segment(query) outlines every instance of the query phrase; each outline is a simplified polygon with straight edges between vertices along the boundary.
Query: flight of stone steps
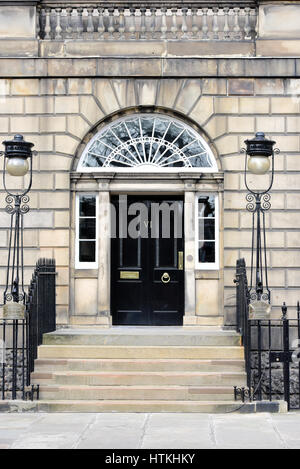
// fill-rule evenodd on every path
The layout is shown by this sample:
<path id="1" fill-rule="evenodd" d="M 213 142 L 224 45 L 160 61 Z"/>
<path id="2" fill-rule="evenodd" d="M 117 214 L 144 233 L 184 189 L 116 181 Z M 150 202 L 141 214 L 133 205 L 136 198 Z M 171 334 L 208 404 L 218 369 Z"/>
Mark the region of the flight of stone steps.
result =
<path id="1" fill-rule="evenodd" d="M 112 411 L 127 412 L 227 412 L 239 407 L 240 403 L 233 400 L 233 386 L 244 386 L 246 382 L 243 352 L 239 335 L 232 331 L 225 331 L 218 328 L 202 329 L 188 329 L 172 327 L 117 327 L 104 330 L 65 329 L 44 335 L 43 344 L 39 348 L 31 383 L 40 384 L 40 393 L 39 410 L 54 412 L 108 412 Z"/>

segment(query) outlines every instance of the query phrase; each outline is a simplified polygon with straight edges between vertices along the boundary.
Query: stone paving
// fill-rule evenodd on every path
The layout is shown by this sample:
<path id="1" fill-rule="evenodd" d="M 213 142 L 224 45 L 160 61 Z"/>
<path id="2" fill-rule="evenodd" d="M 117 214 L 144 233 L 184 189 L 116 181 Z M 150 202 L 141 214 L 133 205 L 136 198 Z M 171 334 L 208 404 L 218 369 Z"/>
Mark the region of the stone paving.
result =
<path id="1" fill-rule="evenodd" d="M 82 414 L 78 413 L 0 414 L 0 449 L 152 449 L 185 449 L 270 448 L 275 449 L 300 448 L 300 412 L 291 412 L 287 414 L 272 414 L 266 413 L 250 415 L 232 414 L 194 414 L 166 413 L 162 414 L 122 413 L 89 413 Z"/>

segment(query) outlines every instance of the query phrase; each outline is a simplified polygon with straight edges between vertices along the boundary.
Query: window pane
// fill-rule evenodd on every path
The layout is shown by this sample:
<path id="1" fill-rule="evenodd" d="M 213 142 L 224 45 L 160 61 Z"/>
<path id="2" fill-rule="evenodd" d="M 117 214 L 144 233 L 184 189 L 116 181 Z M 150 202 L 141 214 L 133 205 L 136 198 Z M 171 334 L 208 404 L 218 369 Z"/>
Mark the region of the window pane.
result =
<path id="1" fill-rule="evenodd" d="M 202 263 L 214 263 L 215 261 L 215 242 L 211 242 L 203 241 L 204 242 L 199 242 L 199 262 Z"/>
<path id="2" fill-rule="evenodd" d="M 215 219 L 213 218 L 211 218 L 206 219 L 199 219 L 199 227 L 198 240 L 214 240 L 215 238 Z"/>
<path id="3" fill-rule="evenodd" d="M 215 217 L 215 197 L 213 196 L 200 196 L 198 200 L 198 213 L 199 217 Z"/>
<path id="4" fill-rule="evenodd" d="M 95 249 L 96 243 L 93 241 L 80 241 L 79 244 L 79 262 L 95 262 Z"/>
<path id="5" fill-rule="evenodd" d="M 80 216 L 96 216 L 96 200 L 95 196 L 80 196 Z"/>
<path id="6" fill-rule="evenodd" d="M 80 219 L 79 224 L 79 239 L 96 239 L 96 219 L 94 218 L 90 219 L 86 218 L 88 219 Z"/>

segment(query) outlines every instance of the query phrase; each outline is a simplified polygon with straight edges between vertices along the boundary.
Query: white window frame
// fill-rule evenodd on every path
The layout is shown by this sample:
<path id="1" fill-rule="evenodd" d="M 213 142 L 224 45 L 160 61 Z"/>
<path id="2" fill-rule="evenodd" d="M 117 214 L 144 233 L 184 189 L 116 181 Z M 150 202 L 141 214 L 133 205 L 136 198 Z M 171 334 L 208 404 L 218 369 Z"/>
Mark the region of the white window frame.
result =
<path id="1" fill-rule="evenodd" d="M 196 270 L 219 270 L 219 194 L 214 192 L 197 192 L 195 198 L 195 257 L 196 260 L 195 265 Z M 214 196 L 215 200 L 215 262 L 213 263 L 203 262 L 199 262 L 199 226 L 198 219 L 199 221 L 198 214 L 198 202 L 199 198 L 205 196 Z"/>
<path id="2" fill-rule="evenodd" d="M 99 228 L 98 224 L 99 216 L 99 205 L 98 194 L 94 193 L 88 193 L 82 192 L 76 194 L 75 213 L 76 211 L 75 221 L 76 219 L 75 232 L 75 269 L 98 269 L 98 248 Z M 80 262 L 79 259 L 79 218 L 80 220 L 79 213 L 80 205 L 79 201 L 81 196 L 91 196 L 95 197 L 96 215 L 96 229 L 95 252 L 95 262 Z"/>

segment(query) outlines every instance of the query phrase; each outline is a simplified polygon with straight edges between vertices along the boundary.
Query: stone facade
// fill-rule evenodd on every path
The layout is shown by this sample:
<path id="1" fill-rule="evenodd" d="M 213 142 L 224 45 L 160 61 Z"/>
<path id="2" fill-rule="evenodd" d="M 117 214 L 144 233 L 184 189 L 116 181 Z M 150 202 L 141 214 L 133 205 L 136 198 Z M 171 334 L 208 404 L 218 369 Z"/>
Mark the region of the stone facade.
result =
<path id="1" fill-rule="evenodd" d="M 25 218 L 25 275 L 28 284 L 36 260 L 40 257 L 55 257 L 57 265 L 57 322 L 61 325 L 86 323 L 109 324 L 107 317 L 98 313 L 109 308 L 109 285 L 102 280 L 109 277 L 109 262 L 104 260 L 104 272 L 76 272 L 74 268 L 74 194 L 79 190 L 90 190 L 92 183 L 105 203 L 108 199 L 109 190 L 129 190 L 130 183 L 96 175 L 89 183 L 75 171 L 82 150 L 97 128 L 113 116 L 126 112 L 146 109 L 159 110 L 178 116 L 197 126 L 210 145 L 218 161 L 219 173 L 205 181 L 198 175 L 178 182 L 178 190 L 188 195 L 206 188 L 221 193 L 220 251 L 221 265 L 219 271 L 208 272 L 192 270 L 196 287 L 186 287 L 193 298 L 194 311 L 190 311 L 185 325 L 201 324 L 197 317 L 216 317 L 210 324 L 222 324 L 225 311 L 225 324 L 234 324 L 235 287 L 233 283 L 236 259 L 243 256 L 250 265 L 251 239 L 251 216 L 245 209 L 245 188 L 243 180 L 244 157 L 239 153 L 245 138 L 252 138 L 256 131 L 263 131 L 274 140 L 281 152 L 275 159 L 275 178 L 271 196 L 272 209 L 267 215 L 267 232 L 269 276 L 275 316 L 284 300 L 292 310 L 299 298 L 300 276 L 300 223 L 298 219 L 300 195 L 300 130 L 300 56 L 298 32 L 277 19 L 281 15 L 299 15 L 299 3 L 260 5 L 257 57 L 236 57 L 236 42 L 231 57 L 224 57 L 224 51 L 212 57 L 187 57 L 184 52 L 175 57 L 170 52 L 163 58 L 149 52 L 144 56 L 131 53 L 140 47 L 132 42 L 122 58 L 115 58 L 113 42 L 109 54 L 94 53 L 94 42 L 69 42 L 68 48 L 77 47 L 82 51 L 66 52 L 64 41 L 44 41 L 34 38 L 28 39 L 28 45 L 39 41 L 43 57 L 28 52 L 22 59 L 4 50 L 11 43 L 3 24 L 6 13 L 1 10 L 0 31 L 3 45 L 0 71 L 0 137 L 2 142 L 20 132 L 26 139 L 33 142 L 38 153 L 34 158 L 33 186 L 30 195 L 30 211 Z M 0 286 L 5 283 L 9 218 L 2 209 L 0 219 Z M 80 291 L 88 291 L 95 296 L 93 305 L 82 303 Z M 155 190 L 155 179 L 148 177 L 149 192 Z M 30 24 L 24 23 L 24 37 L 31 34 Z M 253 181 L 262 188 L 268 177 Z M 84 319 L 82 312 L 89 309 L 92 319 Z M 93 57 L 84 56 L 85 50 L 90 47 Z M 8 187 L 16 187 L 16 181 L 9 180 Z M 27 182 L 21 179 L 17 182 L 20 188 Z M 4 204 L 4 191 L 1 185 L 2 208 Z"/>

